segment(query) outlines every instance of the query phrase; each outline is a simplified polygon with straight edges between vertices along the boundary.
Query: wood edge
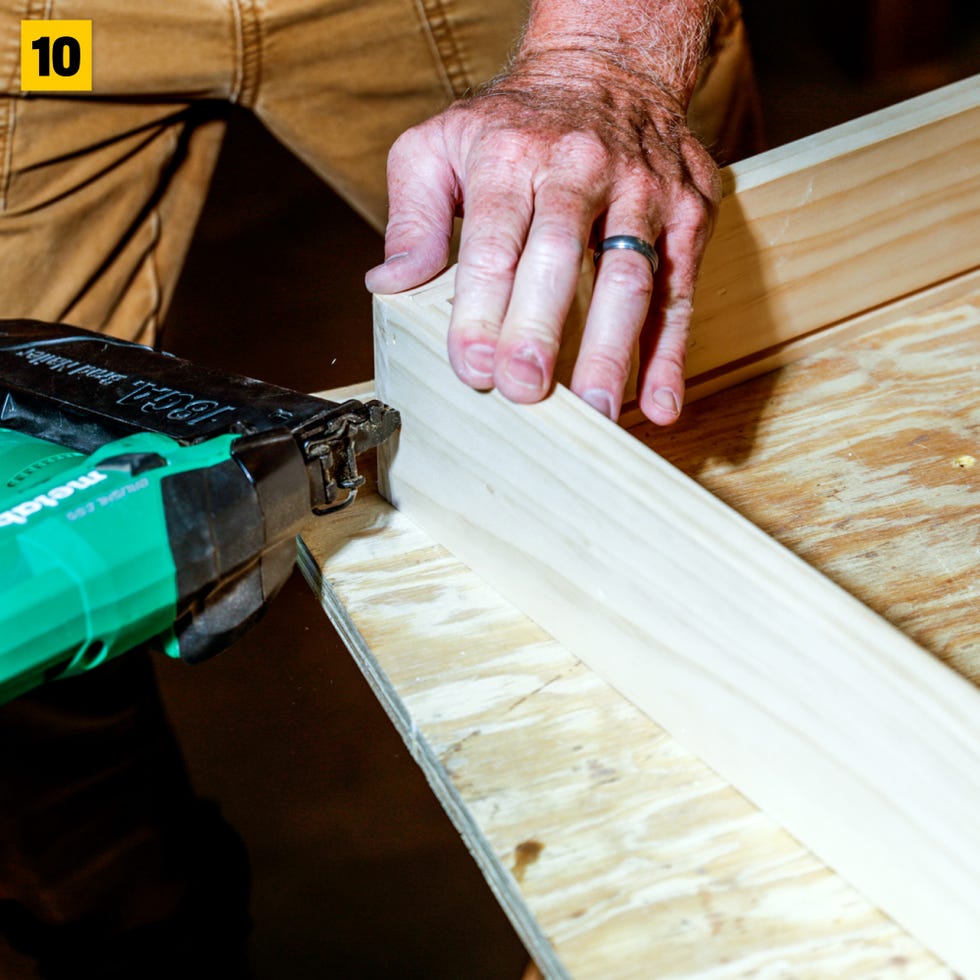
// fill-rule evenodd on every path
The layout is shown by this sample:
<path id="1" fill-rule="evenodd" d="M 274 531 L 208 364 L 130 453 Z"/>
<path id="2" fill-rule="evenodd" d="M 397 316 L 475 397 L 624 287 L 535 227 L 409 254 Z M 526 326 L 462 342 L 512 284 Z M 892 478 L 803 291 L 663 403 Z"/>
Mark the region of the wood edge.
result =
<path id="1" fill-rule="evenodd" d="M 364 401 L 368 401 L 376 398 L 374 379 L 369 379 L 356 383 L 336 388 L 314 392 L 313 396 L 337 402 L 341 402 L 353 399 Z"/>
<path id="2" fill-rule="evenodd" d="M 642 488 L 637 478 L 651 473 L 673 486 L 683 486 L 683 503 L 677 505 L 675 518 L 687 517 L 689 508 L 694 507 L 700 512 L 723 515 L 731 532 L 750 540 L 756 552 L 768 551 L 796 573 L 807 577 L 815 589 L 859 613 L 865 640 L 877 636 L 891 656 L 912 657 L 918 670 L 944 688 L 948 707 L 968 707 L 961 698 L 968 690 L 971 703 L 977 686 L 945 665 L 907 635 L 748 519 L 618 425 L 593 410 L 569 389 L 559 383 L 544 401 L 528 405 L 514 404 L 493 391 L 479 395 L 500 404 L 509 414 L 531 429 L 548 433 L 560 446 L 566 429 L 600 449 L 602 457 L 615 459 L 615 470 L 623 485 Z M 406 309 L 414 328 L 413 340 L 441 361 L 445 360 L 441 331 L 428 320 L 419 309 L 410 307 Z M 379 468 L 378 491 L 391 503 L 390 488 L 386 487 L 387 455 L 397 450 L 397 440 L 390 440 L 379 448 Z"/>
<path id="3" fill-rule="evenodd" d="M 363 675 L 403 741 L 411 757 L 423 772 L 427 782 L 479 867 L 488 885 L 530 955 L 550 979 L 571 980 L 568 974 L 524 899 L 520 889 L 480 830 L 433 748 L 414 723 L 409 712 L 329 582 L 323 577 L 322 570 L 303 540 L 298 538 L 297 564 L 304 578 L 319 600 Z"/>
<path id="4" fill-rule="evenodd" d="M 693 402 L 830 348 L 841 342 L 852 340 L 894 321 L 921 313 L 967 296 L 980 289 L 980 266 L 885 304 L 719 367 L 688 379 L 684 402 Z M 647 421 L 635 399 L 625 403 L 617 424 L 628 430 Z"/>
<path id="5" fill-rule="evenodd" d="M 800 158 L 805 159 L 808 166 L 826 162 L 836 157 L 858 151 L 881 141 L 904 134 L 961 113 L 976 109 L 980 98 L 980 75 L 974 75 L 848 121 L 745 159 L 722 169 L 723 196 L 738 193 L 775 180 L 799 169 Z"/>

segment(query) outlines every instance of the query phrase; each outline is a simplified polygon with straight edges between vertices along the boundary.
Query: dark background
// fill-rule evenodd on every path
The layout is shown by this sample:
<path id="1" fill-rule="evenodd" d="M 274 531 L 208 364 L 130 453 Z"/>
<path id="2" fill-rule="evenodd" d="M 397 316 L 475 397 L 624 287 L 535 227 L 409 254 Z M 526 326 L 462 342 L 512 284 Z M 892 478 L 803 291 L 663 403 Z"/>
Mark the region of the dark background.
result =
<path id="1" fill-rule="evenodd" d="M 254 878 L 252 959 L 258 980 L 309 980 L 326 977 L 519 978 L 527 958 L 466 851 L 303 581 L 296 574 L 261 625 L 236 648 L 195 669 L 161 662 L 159 673 L 166 701 L 200 793 L 218 801 L 249 847 Z M 370 301 L 362 285 L 363 272 L 382 257 L 382 240 L 245 113 L 236 113 L 232 122 L 204 214 L 164 331 L 163 346 L 194 360 L 312 392 L 371 378 Z M 841 0 L 805 5 L 776 0 L 743 0 L 752 39 L 770 146 L 791 140 L 980 71 L 980 9 L 974 0 L 933 0 L 929 3 Z"/>

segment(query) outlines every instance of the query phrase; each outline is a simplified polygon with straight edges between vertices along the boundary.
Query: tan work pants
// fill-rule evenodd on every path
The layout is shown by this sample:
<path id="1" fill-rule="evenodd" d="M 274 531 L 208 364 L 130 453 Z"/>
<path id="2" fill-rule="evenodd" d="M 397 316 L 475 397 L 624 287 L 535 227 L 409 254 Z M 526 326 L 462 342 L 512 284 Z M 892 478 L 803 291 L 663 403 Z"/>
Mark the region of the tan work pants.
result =
<path id="1" fill-rule="evenodd" d="M 525 0 L 65 0 L 10 0 L 0 8 L 0 316 L 63 321 L 151 343 L 170 299 L 214 168 L 230 102 L 251 108 L 267 128 L 380 230 L 385 222 L 385 156 L 395 137 L 500 70 L 522 22 Z M 722 160 L 756 149 L 754 88 L 737 3 L 724 3 L 691 114 L 693 127 Z M 74 95 L 24 95 L 20 92 L 19 35 L 21 19 L 77 19 L 93 21 L 93 92 Z"/>

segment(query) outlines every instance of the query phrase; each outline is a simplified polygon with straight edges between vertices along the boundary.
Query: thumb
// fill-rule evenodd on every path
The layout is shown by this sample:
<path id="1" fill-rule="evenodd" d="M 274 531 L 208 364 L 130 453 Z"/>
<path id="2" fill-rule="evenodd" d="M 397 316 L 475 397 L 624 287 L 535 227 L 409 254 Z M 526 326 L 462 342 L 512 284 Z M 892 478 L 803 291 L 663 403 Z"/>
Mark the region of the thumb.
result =
<path id="1" fill-rule="evenodd" d="M 385 237 L 385 261 L 367 272 L 364 282 L 372 293 L 398 292 L 423 283 L 444 269 L 448 261 L 456 201 L 457 182 L 453 168 L 445 157 L 422 132 L 424 126 L 407 132 L 395 143 L 389 156 L 388 173 L 389 214 Z"/>

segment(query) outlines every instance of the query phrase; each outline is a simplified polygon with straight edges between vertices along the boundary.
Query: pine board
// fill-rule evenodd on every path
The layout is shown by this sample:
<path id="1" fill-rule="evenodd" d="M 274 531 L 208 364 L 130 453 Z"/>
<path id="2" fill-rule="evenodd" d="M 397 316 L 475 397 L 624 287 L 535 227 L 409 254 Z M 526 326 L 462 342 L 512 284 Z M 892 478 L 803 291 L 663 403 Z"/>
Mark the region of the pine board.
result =
<path id="1" fill-rule="evenodd" d="M 978 853 L 970 834 L 978 816 L 976 688 L 634 442 L 559 390 L 547 403 L 519 413 L 496 396 L 467 393 L 439 369 L 452 287 L 440 283 L 379 305 L 379 394 L 402 409 L 409 422 L 385 489 L 454 549 L 451 556 L 375 497 L 361 503 L 362 530 L 304 551 L 306 570 L 539 963 L 555 975 L 646 975 L 652 961 L 664 975 L 949 975 L 944 968 L 723 782 L 726 804 L 675 805 L 670 757 L 715 777 L 648 717 L 655 715 L 968 976 L 977 974 Z M 689 364 L 695 393 L 833 343 L 833 350 L 688 410 L 717 424 L 638 434 L 967 675 L 975 668 L 975 442 L 976 303 L 923 320 L 925 333 L 892 318 L 975 288 L 980 261 L 978 159 L 980 83 L 976 78 L 727 170 L 727 194 L 702 276 Z M 500 620 L 484 615 L 497 597 L 458 563 L 461 554 L 590 663 L 587 667 L 504 602 Z M 698 842 L 692 853 L 714 856 L 697 868 L 651 857 L 673 830 Z M 795 871 L 752 863 L 784 852 L 777 839 L 791 843 L 819 875 L 794 892 Z M 876 352 L 846 346 L 881 323 L 889 334 Z M 627 691 L 643 713 L 597 677 L 595 666 Z M 759 852 L 749 843 L 755 819 L 767 823 Z M 409 557 L 396 589 L 390 561 Z M 717 853 L 711 846 L 730 830 L 736 835 Z"/>
<path id="2" fill-rule="evenodd" d="M 980 76 L 976 76 L 738 163 L 723 172 L 725 192 L 699 278 L 687 368 L 695 386 L 731 362 L 738 362 L 980 267 Z"/>

